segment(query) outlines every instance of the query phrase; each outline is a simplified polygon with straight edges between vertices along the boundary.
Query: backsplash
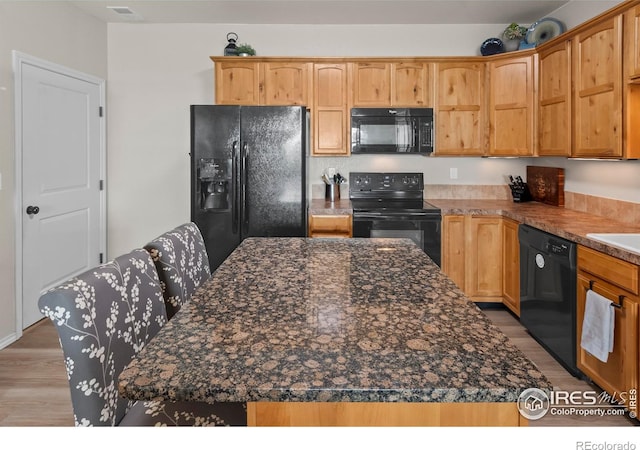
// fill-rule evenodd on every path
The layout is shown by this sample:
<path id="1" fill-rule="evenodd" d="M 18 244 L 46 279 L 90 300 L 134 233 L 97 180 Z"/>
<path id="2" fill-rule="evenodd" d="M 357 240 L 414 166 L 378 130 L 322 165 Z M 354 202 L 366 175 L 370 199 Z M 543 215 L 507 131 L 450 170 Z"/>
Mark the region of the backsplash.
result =
<path id="1" fill-rule="evenodd" d="M 483 199 L 506 200 L 512 199 L 511 192 L 507 185 L 463 185 L 429 184 L 424 186 L 424 199 Z M 325 184 L 311 184 L 311 198 L 325 198 Z M 341 185 L 341 199 L 348 199 L 349 195 L 349 185 L 345 183 Z"/>
<path id="2" fill-rule="evenodd" d="M 640 203 L 629 202 L 584 194 L 565 191 L 565 208 L 610 218 L 616 221 L 632 224 L 638 224 L 640 221 Z"/>
<path id="3" fill-rule="evenodd" d="M 507 200 L 513 199 L 508 185 L 479 185 L 433 184 L 425 185 L 424 192 L 425 199 L 480 199 Z"/>

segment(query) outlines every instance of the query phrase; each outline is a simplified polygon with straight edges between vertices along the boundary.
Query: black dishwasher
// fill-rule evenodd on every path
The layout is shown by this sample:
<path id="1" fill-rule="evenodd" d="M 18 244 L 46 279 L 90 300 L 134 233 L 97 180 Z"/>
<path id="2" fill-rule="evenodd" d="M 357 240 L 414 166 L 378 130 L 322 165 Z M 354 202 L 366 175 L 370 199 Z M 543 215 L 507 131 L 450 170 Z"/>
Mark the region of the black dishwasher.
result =
<path id="1" fill-rule="evenodd" d="M 519 227 L 520 267 L 520 321 L 534 339 L 539 343 L 574 376 L 581 376 L 576 364 L 576 247 L 575 243 L 522 223 Z"/>

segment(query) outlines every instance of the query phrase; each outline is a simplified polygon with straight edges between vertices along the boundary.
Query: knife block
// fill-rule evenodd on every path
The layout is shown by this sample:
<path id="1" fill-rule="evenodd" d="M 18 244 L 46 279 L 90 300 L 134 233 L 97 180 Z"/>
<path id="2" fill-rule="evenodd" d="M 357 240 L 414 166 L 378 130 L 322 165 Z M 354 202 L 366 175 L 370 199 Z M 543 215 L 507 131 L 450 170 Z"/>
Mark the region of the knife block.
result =
<path id="1" fill-rule="evenodd" d="M 523 184 L 519 186 L 511 185 L 510 186 L 511 191 L 514 202 L 527 202 L 533 200 L 527 184 L 523 182 Z"/>

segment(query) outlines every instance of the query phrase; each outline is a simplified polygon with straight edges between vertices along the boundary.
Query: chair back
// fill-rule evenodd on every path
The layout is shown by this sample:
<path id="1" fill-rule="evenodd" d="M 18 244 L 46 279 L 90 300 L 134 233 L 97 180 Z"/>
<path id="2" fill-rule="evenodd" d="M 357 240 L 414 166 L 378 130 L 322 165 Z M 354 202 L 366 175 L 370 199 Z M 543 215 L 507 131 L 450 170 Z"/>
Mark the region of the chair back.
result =
<path id="1" fill-rule="evenodd" d="M 203 237 L 196 223 L 190 222 L 179 226 L 172 230 L 163 234 L 150 242 L 144 248 L 150 253 L 155 264 L 160 279 L 169 320 L 189 299 L 194 291 L 211 276 L 208 257 Z"/>
<path id="2" fill-rule="evenodd" d="M 117 386 L 119 374 L 131 360 L 161 328 L 167 322 L 165 306 L 157 273 L 149 253 L 143 249 L 137 249 L 77 276 L 46 292 L 39 298 L 39 308 L 44 315 L 52 320 L 57 329 L 65 360 L 76 426 L 114 426 L 119 423 L 133 403 L 119 396 Z"/>

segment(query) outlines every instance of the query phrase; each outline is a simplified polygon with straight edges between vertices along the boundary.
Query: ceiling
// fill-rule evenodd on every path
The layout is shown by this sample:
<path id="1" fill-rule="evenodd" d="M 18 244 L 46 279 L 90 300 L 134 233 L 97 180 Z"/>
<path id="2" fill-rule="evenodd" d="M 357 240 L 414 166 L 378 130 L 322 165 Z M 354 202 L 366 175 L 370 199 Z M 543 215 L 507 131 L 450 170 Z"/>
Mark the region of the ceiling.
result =
<path id="1" fill-rule="evenodd" d="M 372 0 L 353 0 L 345 1 L 323 0 L 191 0 L 180 1 L 162 0 L 85 0 L 64 2 L 75 6 L 105 22 L 172 23 L 277 24 L 489 24 L 517 22 L 523 24 L 531 23 L 549 15 L 562 6 L 572 1 L 589 1 L 585 0 Z M 128 7 L 132 13 L 118 14 L 107 6 Z"/>

